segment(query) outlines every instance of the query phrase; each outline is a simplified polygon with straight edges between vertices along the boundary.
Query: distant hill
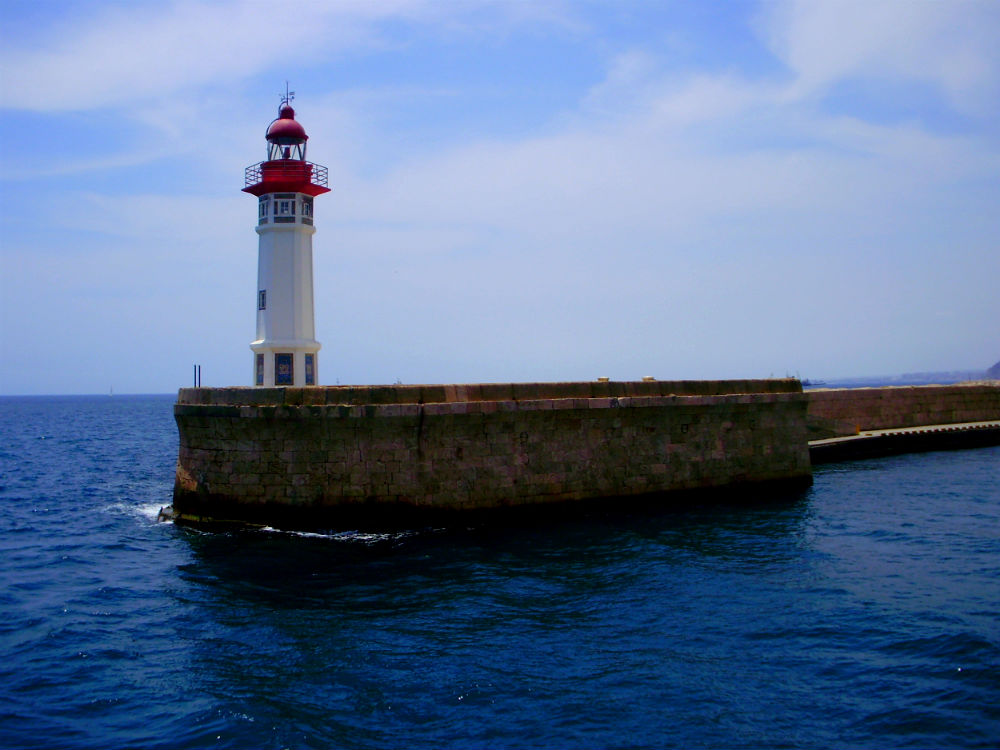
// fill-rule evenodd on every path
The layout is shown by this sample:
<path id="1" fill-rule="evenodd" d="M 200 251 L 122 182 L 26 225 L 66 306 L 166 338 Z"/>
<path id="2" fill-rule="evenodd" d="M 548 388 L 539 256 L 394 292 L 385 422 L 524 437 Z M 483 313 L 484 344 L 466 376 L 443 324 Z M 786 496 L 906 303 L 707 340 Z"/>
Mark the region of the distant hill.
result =
<path id="1" fill-rule="evenodd" d="M 952 383 L 982 379 L 986 376 L 983 370 L 964 370 L 962 371 L 948 371 L 928 372 L 906 373 L 897 377 L 898 380 L 905 381 L 912 383 Z"/>
<path id="2" fill-rule="evenodd" d="M 928 385 L 937 384 L 944 385 L 971 381 L 1000 380 L 1000 360 L 987 370 L 972 370 L 917 372 L 891 375 L 838 377 L 819 380 L 803 380 L 803 388 L 845 388 Z"/>
<path id="3" fill-rule="evenodd" d="M 1000 361 L 987 371 L 979 370 L 920 372 L 891 375 L 831 378 L 808 383 L 807 387 L 836 387 L 851 388 L 862 387 L 928 385 L 933 384 L 948 384 L 989 379 L 1000 379 Z"/>

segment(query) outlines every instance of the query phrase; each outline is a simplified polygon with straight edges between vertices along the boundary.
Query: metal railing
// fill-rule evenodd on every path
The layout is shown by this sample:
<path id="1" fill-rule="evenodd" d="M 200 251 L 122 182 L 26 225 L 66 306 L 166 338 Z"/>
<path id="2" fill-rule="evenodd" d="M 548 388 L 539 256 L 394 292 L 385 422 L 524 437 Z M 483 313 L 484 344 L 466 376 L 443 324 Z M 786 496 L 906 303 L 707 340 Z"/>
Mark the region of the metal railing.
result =
<path id="1" fill-rule="evenodd" d="M 328 167 L 312 163 L 293 160 L 278 160 L 261 162 L 248 166 L 245 171 L 245 187 L 249 187 L 264 181 L 265 164 L 268 181 L 299 180 L 308 174 L 311 183 L 323 187 L 328 187 Z"/>

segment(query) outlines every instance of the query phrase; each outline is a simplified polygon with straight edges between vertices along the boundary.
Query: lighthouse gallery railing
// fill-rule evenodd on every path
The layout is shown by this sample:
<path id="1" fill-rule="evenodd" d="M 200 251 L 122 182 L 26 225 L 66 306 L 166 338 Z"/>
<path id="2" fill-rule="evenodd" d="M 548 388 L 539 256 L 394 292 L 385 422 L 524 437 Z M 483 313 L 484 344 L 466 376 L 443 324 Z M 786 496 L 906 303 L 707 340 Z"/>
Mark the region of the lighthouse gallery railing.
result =
<path id="1" fill-rule="evenodd" d="M 305 167 L 310 168 L 311 182 L 322 187 L 328 187 L 328 167 L 312 163 L 293 160 L 281 160 L 261 162 L 247 167 L 245 171 L 245 188 L 264 182 L 263 175 L 265 164 L 268 182 L 288 179 L 300 179 L 306 172 Z"/>

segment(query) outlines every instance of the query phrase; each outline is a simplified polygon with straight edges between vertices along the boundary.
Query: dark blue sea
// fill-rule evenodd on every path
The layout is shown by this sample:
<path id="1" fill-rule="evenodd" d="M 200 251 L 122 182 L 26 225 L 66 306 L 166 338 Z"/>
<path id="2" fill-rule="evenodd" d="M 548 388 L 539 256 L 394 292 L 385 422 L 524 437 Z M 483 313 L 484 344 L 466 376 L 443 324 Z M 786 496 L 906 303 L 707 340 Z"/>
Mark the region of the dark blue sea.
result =
<path id="1" fill-rule="evenodd" d="M 532 527 L 370 534 L 297 535 L 273 531 L 206 533 L 155 521 L 157 509 L 170 502 L 177 443 L 171 396 L 0 398 L 0 748 L 244 748 L 995 747 L 1000 741 L 1000 448 L 933 453 L 821 466 L 811 489 L 796 496 L 657 512 L 610 513 Z"/>

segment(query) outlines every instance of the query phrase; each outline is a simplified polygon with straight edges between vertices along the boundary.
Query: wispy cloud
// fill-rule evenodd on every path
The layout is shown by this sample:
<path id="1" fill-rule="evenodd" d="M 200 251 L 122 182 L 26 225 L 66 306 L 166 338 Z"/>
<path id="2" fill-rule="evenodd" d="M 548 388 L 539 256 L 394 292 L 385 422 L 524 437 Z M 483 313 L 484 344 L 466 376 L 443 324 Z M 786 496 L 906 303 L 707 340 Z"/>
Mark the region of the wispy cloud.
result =
<path id="1" fill-rule="evenodd" d="M 0 62 L 6 74 L 0 102 L 5 107 L 44 111 L 87 109 L 146 99 L 156 99 L 190 87 L 244 79 L 269 67 L 315 64 L 348 50 L 376 44 L 378 20 L 408 17 L 426 4 L 421 0 L 386 0 L 376 3 L 363 2 L 311 3 L 281 10 L 271 3 L 232 0 L 212 4 L 179 0 L 174 2 L 86 8 L 89 12 L 26 42 L 7 38 Z"/>
<path id="2" fill-rule="evenodd" d="M 211 3 L 175 0 L 163 3 L 104 6 L 86 4 L 73 16 L 24 38 L 5 38 L 0 58 L 5 80 L 0 92 L 0 107 L 38 111 L 57 111 L 90 109 L 161 98 L 189 88 L 245 80 L 265 70 L 314 67 L 353 52 L 375 52 L 398 45 L 385 23 L 430 27 L 442 37 L 489 33 L 494 36 L 533 26 L 573 28 L 576 24 L 567 8 L 560 2 L 439 4 L 425 0 L 340 0 L 336 2 L 308 2 L 284 9 L 260 0 L 227 0 Z"/>
<path id="3" fill-rule="evenodd" d="M 1000 5 L 986 0 L 954 0 L 950 2 L 899 2 L 895 0 L 843 0 L 823 3 L 804 0 L 764 4 L 762 25 L 773 50 L 789 67 L 795 78 L 789 93 L 796 96 L 821 95 L 844 79 L 868 79 L 885 83 L 893 80 L 922 82 L 935 86 L 952 105 L 971 113 L 997 113 L 1000 78 Z"/>

